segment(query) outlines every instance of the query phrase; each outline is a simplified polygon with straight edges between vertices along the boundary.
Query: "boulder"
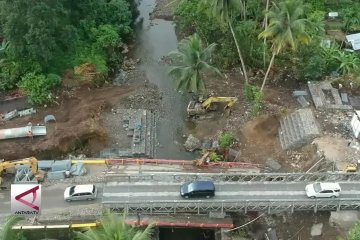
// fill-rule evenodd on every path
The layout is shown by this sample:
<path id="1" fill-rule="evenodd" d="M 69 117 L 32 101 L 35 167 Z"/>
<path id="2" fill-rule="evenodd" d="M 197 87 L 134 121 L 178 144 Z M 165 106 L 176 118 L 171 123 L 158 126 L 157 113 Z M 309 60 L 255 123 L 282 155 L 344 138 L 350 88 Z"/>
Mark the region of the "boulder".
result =
<path id="1" fill-rule="evenodd" d="M 277 171 L 281 169 L 281 166 L 279 162 L 273 159 L 268 159 L 266 162 L 266 166 L 271 168 L 273 170 Z"/>
<path id="2" fill-rule="evenodd" d="M 317 223 L 319 224 L 314 224 L 311 229 L 311 235 L 312 237 L 317 236 L 321 236 L 322 234 L 323 223 Z"/>
<path id="3" fill-rule="evenodd" d="M 342 230 L 348 231 L 349 230 L 358 222 L 360 217 L 360 213 L 357 211 L 341 211 L 339 212 L 331 212 L 331 217 L 330 215 L 329 223 L 331 226 L 335 226 L 341 229 Z"/>
<path id="4" fill-rule="evenodd" d="M 193 136 L 194 135 L 190 134 L 187 139 L 184 145 L 185 149 L 188 151 L 193 151 L 201 148 L 202 146 L 201 141 Z"/>

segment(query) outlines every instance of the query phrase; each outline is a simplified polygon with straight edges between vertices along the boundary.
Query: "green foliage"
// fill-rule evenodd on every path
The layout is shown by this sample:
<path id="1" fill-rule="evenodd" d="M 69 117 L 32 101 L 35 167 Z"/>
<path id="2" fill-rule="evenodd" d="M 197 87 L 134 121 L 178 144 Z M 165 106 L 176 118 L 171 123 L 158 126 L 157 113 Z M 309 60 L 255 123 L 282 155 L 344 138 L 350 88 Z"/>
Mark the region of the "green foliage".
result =
<path id="1" fill-rule="evenodd" d="M 227 132 L 224 133 L 220 135 L 218 140 L 219 142 L 219 144 L 221 148 L 225 148 L 231 146 L 231 145 L 234 141 L 235 140 L 232 134 Z"/>
<path id="2" fill-rule="evenodd" d="M 356 240 L 360 239 L 360 223 L 358 223 L 349 231 L 348 236 L 348 238 L 346 239 L 351 240 Z"/>
<path id="3" fill-rule="evenodd" d="M 328 68 L 327 60 L 324 54 L 324 50 L 318 41 L 313 41 L 307 46 L 300 46 L 296 54 L 298 61 L 296 62 L 297 68 L 298 73 L 302 81 L 316 81 L 321 80 L 324 74 L 329 73 Z"/>
<path id="4" fill-rule="evenodd" d="M 76 239 L 83 240 L 97 240 L 101 239 L 112 240 L 151 240 L 154 232 L 154 225 L 152 224 L 148 225 L 144 230 L 139 229 L 125 223 L 125 215 L 122 216 L 117 214 L 113 214 L 107 211 L 100 220 L 100 226 L 96 228 L 92 228 L 83 233 L 79 232 L 76 233 L 77 237 Z"/>
<path id="5" fill-rule="evenodd" d="M 249 84 L 245 84 L 244 89 L 244 95 L 246 100 L 252 104 L 252 113 L 253 115 L 257 115 L 260 111 L 262 107 L 262 104 L 263 94 L 258 86 Z"/>
<path id="6" fill-rule="evenodd" d="M 37 74 L 32 72 L 33 73 L 28 73 L 24 76 L 18 84 L 19 87 L 24 90 L 28 97 L 28 101 L 32 104 L 39 105 L 44 104 L 52 100 L 51 88 L 60 84 L 61 80 L 61 78 L 55 74 L 51 74 L 47 76 L 41 74 Z"/>
<path id="7" fill-rule="evenodd" d="M 21 78 L 21 76 L 22 76 L 28 72 L 33 72 L 37 73 L 41 72 L 41 66 L 37 63 L 30 60 L 24 59 L 22 59 L 18 61 L 11 61 L 7 60 L 2 63 L 0 70 L 0 91 L 4 91 L 8 89 L 11 89 L 16 86 L 16 85 Z"/>
<path id="8" fill-rule="evenodd" d="M 324 11 L 320 11 L 316 10 L 312 12 L 308 14 L 307 13 L 307 18 L 309 22 L 309 23 L 306 30 L 312 38 L 316 38 L 316 37 L 324 35 L 325 31 L 325 26 L 324 17 L 326 13 Z"/>
<path id="9" fill-rule="evenodd" d="M 91 38 L 93 39 L 94 43 L 94 47 L 100 51 L 112 50 L 119 45 L 119 41 L 120 39 L 115 27 L 111 25 L 107 24 L 105 25 L 101 25 L 97 28 L 92 28 L 91 31 Z"/>
<path id="10" fill-rule="evenodd" d="M 209 155 L 209 157 L 210 161 L 214 161 L 215 162 L 220 161 L 222 160 L 222 156 L 220 155 L 215 152 L 211 152 Z"/>
<path id="11" fill-rule="evenodd" d="M 348 74 L 359 73 L 360 67 L 360 60 L 358 56 L 356 54 L 352 53 L 347 53 L 341 50 L 337 50 L 333 56 L 333 59 L 337 61 L 338 65 L 337 71 L 341 72 L 341 74 L 346 75 Z"/>
<path id="12" fill-rule="evenodd" d="M 217 51 L 214 55 L 214 62 L 226 68 L 234 65 L 238 60 L 236 51 L 231 34 L 227 26 L 219 22 L 215 17 L 211 16 L 210 12 L 211 10 L 209 5 L 200 5 L 198 1 L 186 0 L 182 0 L 178 5 L 175 11 L 175 19 L 176 25 L 179 31 L 186 35 L 190 35 L 196 33 L 206 42 L 204 43 L 217 42 L 218 44 Z"/>
<path id="13" fill-rule="evenodd" d="M 195 34 L 181 41 L 178 46 L 178 50 L 170 53 L 170 57 L 174 60 L 176 66 L 172 66 L 168 74 L 173 77 L 175 81 L 177 90 L 183 90 L 195 93 L 203 93 L 205 90 L 205 86 L 202 74 L 205 72 L 214 72 L 221 75 L 220 71 L 215 67 L 210 64 L 212 55 L 215 50 L 216 44 L 213 43 L 205 48 L 200 38 L 197 34 Z"/>
<path id="14" fill-rule="evenodd" d="M 306 29 L 306 27 L 310 24 L 309 19 L 303 18 L 304 14 L 304 6 L 302 0 L 284 0 L 277 4 L 274 3 L 271 9 L 267 14 L 269 19 L 269 24 L 267 28 L 262 32 L 258 35 L 261 38 L 271 39 L 270 40 L 272 44 L 272 49 L 273 53 L 277 54 L 281 51 L 288 48 L 289 48 L 295 51 L 300 44 L 308 44 L 311 39 Z"/>
<path id="15" fill-rule="evenodd" d="M 14 240 L 27 240 L 27 239 L 24 235 L 22 231 L 21 231 L 17 233 Z"/>
<path id="16" fill-rule="evenodd" d="M 11 228 L 15 225 L 15 224 L 23 219 L 22 217 L 16 216 L 13 215 L 6 218 L 6 221 L 0 225 L 0 239 L 5 240 L 9 240 L 16 239 L 17 234 L 18 233 Z"/>
<path id="17" fill-rule="evenodd" d="M 344 31 L 347 32 L 356 32 L 360 31 L 360 3 L 351 3 L 350 5 L 346 5 L 348 6 L 341 11 L 343 12 L 342 16 L 345 23 L 344 26 Z"/>
<path id="18" fill-rule="evenodd" d="M 73 56 L 72 63 L 73 66 L 77 66 L 86 63 L 90 63 L 95 64 L 96 68 L 96 70 L 100 73 L 107 73 L 108 69 L 105 54 L 92 46 L 89 46 L 80 42 L 79 41 L 78 46 L 76 49 L 76 54 Z"/>
<path id="19" fill-rule="evenodd" d="M 207 41 L 213 42 L 214 40 L 219 38 L 221 34 L 221 27 L 214 18 L 213 18 L 208 14 L 209 8 L 205 6 L 203 7 L 199 7 L 199 3 L 197 1 L 187 0 L 182 0 L 177 6 L 175 10 L 175 19 L 177 28 L 183 33 L 189 35 L 196 33 L 200 36 Z"/>
<path id="20" fill-rule="evenodd" d="M 135 0 L 80 0 L 76 1 L 64 0 L 55 1 L 41 0 L 17 0 L 9 1 L 1 0 L 0 5 L 0 33 L 1 39 L 6 39 L 7 43 L 6 51 L 0 46 L 0 90 L 6 90 L 14 87 L 24 74 L 32 72 L 42 74 L 55 73 L 61 75 L 64 70 L 86 62 L 95 64 L 99 72 L 106 73 L 110 67 L 118 66 L 122 58 L 119 49 L 124 42 L 132 38 L 132 21 L 137 13 Z"/>
<path id="21" fill-rule="evenodd" d="M 306 4 L 308 6 L 306 10 L 308 11 L 306 12 L 322 11 L 326 11 L 325 1 L 311 0 L 304 0 L 304 4 Z"/>
<path id="22" fill-rule="evenodd" d="M 249 20 L 238 22 L 235 26 L 235 30 L 237 38 L 239 43 L 241 43 L 241 48 L 244 59 L 246 59 L 246 63 L 250 66 L 259 68 L 263 66 L 263 41 L 259 40 L 257 37 L 260 32 L 258 28 L 258 23 L 254 21 Z M 266 55 L 269 56 L 269 54 Z"/>

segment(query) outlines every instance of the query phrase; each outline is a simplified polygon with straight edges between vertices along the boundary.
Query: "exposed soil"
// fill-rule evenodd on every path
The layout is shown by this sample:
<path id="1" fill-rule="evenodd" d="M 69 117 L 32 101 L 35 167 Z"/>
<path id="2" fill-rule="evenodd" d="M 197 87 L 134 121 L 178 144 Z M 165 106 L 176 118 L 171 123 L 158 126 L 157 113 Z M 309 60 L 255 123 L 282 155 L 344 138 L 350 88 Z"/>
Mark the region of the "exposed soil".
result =
<path id="1" fill-rule="evenodd" d="M 57 103 L 49 107 L 45 107 L 38 109 L 38 113 L 32 116 L 19 118 L 9 121 L 0 123 L 1 129 L 25 126 L 30 122 L 34 125 L 44 125 L 44 116 L 51 114 L 56 117 L 56 123 L 47 123 L 47 135 L 43 137 L 39 137 L 20 139 L 14 139 L 4 140 L 0 142 L 0 158 L 9 160 L 32 156 L 51 159 L 57 158 L 67 153 L 81 153 L 89 156 L 93 156 L 107 145 L 108 141 L 107 129 L 104 126 L 103 117 L 105 112 L 110 112 L 112 106 L 122 104 L 125 106 L 139 105 L 142 101 L 146 101 L 143 96 L 140 102 L 137 98 L 141 92 L 146 92 L 148 87 L 141 84 L 136 84 L 131 87 L 127 86 L 111 86 L 100 88 L 93 88 L 86 86 L 82 86 L 68 89 L 64 88 L 62 92 L 57 99 Z"/>

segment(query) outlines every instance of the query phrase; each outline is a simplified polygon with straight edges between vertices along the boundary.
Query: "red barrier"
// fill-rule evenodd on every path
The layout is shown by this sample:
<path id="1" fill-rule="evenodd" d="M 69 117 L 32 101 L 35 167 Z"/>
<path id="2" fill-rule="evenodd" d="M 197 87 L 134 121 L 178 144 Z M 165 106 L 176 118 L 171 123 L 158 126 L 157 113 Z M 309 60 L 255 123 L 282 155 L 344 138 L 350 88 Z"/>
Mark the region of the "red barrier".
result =
<path id="1" fill-rule="evenodd" d="M 173 222 L 157 221 L 153 222 L 145 221 L 141 221 L 139 222 L 135 220 L 133 221 L 126 220 L 125 223 L 131 225 L 146 226 L 150 224 L 150 223 L 154 223 L 156 226 L 161 227 L 188 227 L 195 228 L 193 227 L 202 228 L 233 228 L 234 226 L 233 224 L 229 223 L 230 224 L 224 223 L 193 223 L 189 221 L 185 222 Z"/>
<path id="2" fill-rule="evenodd" d="M 120 165 L 131 164 L 136 164 L 140 165 L 145 164 L 163 164 L 190 165 L 194 165 L 194 162 L 191 160 L 179 160 L 157 159 L 151 159 L 137 158 L 139 159 L 131 158 L 127 158 L 123 159 L 109 159 L 105 160 L 107 165 L 117 165 L 122 164 Z M 230 168 L 234 167 L 249 168 L 258 168 L 262 166 L 259 164 L 248 163 L 238 162 L 217 162 L 215 163 L 209 163 L 205 165 L 199 166 L 202 168 L 221 167 Z"/>

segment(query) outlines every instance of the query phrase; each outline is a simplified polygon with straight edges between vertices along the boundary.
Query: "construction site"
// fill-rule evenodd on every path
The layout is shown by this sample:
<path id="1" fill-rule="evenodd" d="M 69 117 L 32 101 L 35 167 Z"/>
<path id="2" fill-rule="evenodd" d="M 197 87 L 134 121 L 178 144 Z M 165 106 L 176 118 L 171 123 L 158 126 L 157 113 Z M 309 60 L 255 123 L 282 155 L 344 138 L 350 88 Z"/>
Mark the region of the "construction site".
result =
<path id="1" fill-rule="evenodd" d="M 345 236 L 347 232 L 360 217 L 357 185 L 359 180 L 358 165 L 360 122 L 360 98 L 358 89 L 341 87 L 334 78 L 330 81 L 301 83 L 283 76 L 284 86 L 275 81 L 266 88 L 261 111 L 257 116 L 252 113 L 252 106 L 245 98 L 243 81 L 239 81 L 240 72 L 230 69 L 221 80 L 212 75 L 206 76 L 207 94 L 201 97 L 175 91 L 164 58 L 178 46 L 173 22 L 150 18 L 155 2 L 148 5 L 141 5 L 140 17 L 144 26 L 137 34 L 137 47 L 126 56 L 131 66 L 122 68 L 114 77 L 114 81 L 99 87 L 89 82 L 77 81 L 72 73 L 65 75 L 53 103 L 45 106 L 31 106 L 23 93 L 15 91 L 0 96 L 0 179 L 1 217 L 11 214 L 10 194 L 11 184 L 41 184 L 42 192 L 41 214 L 29 217 L 13 228 L 22 230 L 35 239 L 42 233 L 41 238 L 73 239 L 72 230 L 98 226 L 97 220 L 104 209 L 128 213 L 126 224 L 143 227 L 155 222 L 156 230 L 154 240 L 183 239 L 189 240 L 264 239 L 334 239 L 338 236 Z M 306 197 L 305 184 L 317 181 L 341 182 L 344 193 L 342 198 L 319 200 Z M 179 194 L 181 184 L 197 180 L 214 181 L 217 193 L 213 199 L 182 199 Z M 88 201 L 64 202 L 64 189 L 77 184 L 93 184 L 98 190 L 97 197 Z M 352 221 L 344 221 L 345 213 Z M 245 231 L 247 238 L 241 238 Z"/>

